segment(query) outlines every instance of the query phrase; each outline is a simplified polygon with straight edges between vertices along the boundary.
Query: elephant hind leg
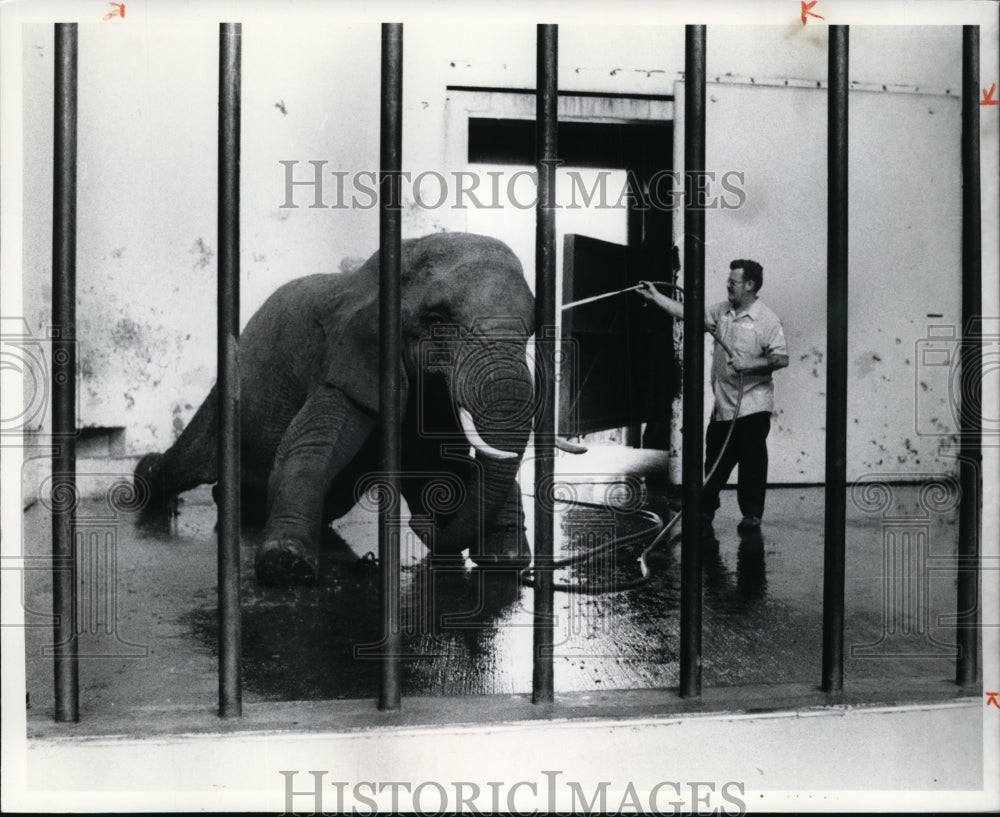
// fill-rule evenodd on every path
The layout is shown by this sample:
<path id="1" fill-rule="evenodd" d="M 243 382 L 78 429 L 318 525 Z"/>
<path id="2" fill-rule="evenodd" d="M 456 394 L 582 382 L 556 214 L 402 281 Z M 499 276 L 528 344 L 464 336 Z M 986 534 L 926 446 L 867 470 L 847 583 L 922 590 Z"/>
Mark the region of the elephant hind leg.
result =
<path id="1" fill-rule="evenodd" d="M 216 392 L 214 387 L 175 443 L 164 453 L 147 454 L 139 462 L 134 473 L 136 483 L 142 483 L 140 490 L 146 492 L 148 497 L 144 510 L 148 516 L 166 515 L 174 508 L 177 495 L 201 484 L 216 482 L 217 476 Z"/>
<path id="2" fill-rule="evenodd" d="M 375 425 L 375 416 L 350 400 L 340 389 L 325 384 L 318 387 L 309 397 L 286 431 L 276 454 L 268 486 L 268 516 L 263 543 L 258 553 L 255 565 L 258 577 L 263 583 L 278 584 L 314 581 L 317 573 L 321 525 L 328 488 L 337 476 L 347 468 L 360 451 Z"/>

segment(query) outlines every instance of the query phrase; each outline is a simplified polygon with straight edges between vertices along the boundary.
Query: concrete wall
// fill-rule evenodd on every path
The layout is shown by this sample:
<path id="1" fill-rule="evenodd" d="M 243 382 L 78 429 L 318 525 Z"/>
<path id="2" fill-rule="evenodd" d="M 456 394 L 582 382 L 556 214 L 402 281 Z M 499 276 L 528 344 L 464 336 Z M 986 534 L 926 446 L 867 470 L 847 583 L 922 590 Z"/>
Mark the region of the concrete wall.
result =
<path id="1" fill-rule="evenodd" d="M 138 18 L 125 27 L 84 23 L 80 30 L 80 136 L 78 288 L 81 426 L 124 427 L 123 452 L 132 455 L 170 445 L 209 389 L 215 371 L 215 170 L 217 27 L 175 15 L 151 23 Z M 326 160 L 325 171 L 376 171 L 378 155 L 379 28 L 372 24 L 349 25 L 314 13 L 297 23 L 292 13 L 278 25 L 249 22 L 244 26 L 242 233 L 242 312 L 244 321 L 277 285 L 301 274 L 350 268 L 377 246 L 377 210 L 368 207 L 310 208 L 312 192 L 296 188 L 297 209 L 285 208 L 285 160 L 297 161 L 295 179 L 309 179 L 311 160 Z M 810 206 L 803 234 L 756 228 L 800 209 L 798 195 L 813 190 L 822 151 L 822 94 L 774 90 L 757 93 L 796 114 L 788 124 L 808 146 L 767 150 L 775 124 L 735 104 L 710 106 L 718 130 L 710 130 L 709 155 L 765 173 L 747 176 L 753 198 L 730 222 L 755 231 L 766 270 L 776 272 L 764 291 L 791 323 L 792 369 L 782 377 L 781 462 L 774 478 L 791 481 L 821 479 L 816 416 L 821 381 L 812 375 L 823 348 L 799 326 L 819 326 L 823 304 L 812 289 L 782 285 L 782 276 L 819 276 L 824 266 L 822 212 Z M 951 281 L 956 237 L 957 104 L 935 100 L 918 133 L 889 111 L 897 95 L 873 97 L 869 111 L 906 133 L 914 154 L 888 154 L 880 172 L 907 182 L 897 209 L 936 231 L 921 243 L 909 243 L 902 233 L 891 248 L 865 234 L 865 218 L 856 219 L 852 253 L 874 288 L 852 296 L 871 304 L 891 293 L 899 308 L 858 317 L 855 381 L 866 407 L 888 369 L 899 384 L 911 373 L 914 340 L 923 334 L 923 305 L 908 300 L 914 281 L 907 265 L 925 249 L 934 250 L 919 275 L 941 274 L 936 261 L 946 259 Z M 446 172 L 467 169 L 446 85 L 530 88 L 534 83 L 534 26 L 495 20 L 472 25 L 406 25 L 403 157 L 408 170 Z M 51 321 L 50 291 L 52 26 L 30 24 L 23 29 L 24 155 L 23 312 L 31 332 L 41 336 Z M 619 28 L 576 25 L 560 29 L 560 86 L 567 90 L 670 95 L 683 67 L 682 26 Z M 852 28 L 852 79 L 935 90 L 956 89 L 961 74 L 959 28 Z M 825 34 L 798 26 L 711 27 L 708 74 L 823 79 L 826 69 Z M 892 397 L 850 449 L 852 474 L 885 464 L 912 473 L 944 467 L 901 430 L 878 430 L 908 417 Z M 449 207 L 422 209 L 410 197 L 404 219 L 405 235 L 467 227 L 469 212 Z M 909 162 L 933 155 L 944 144 L 927 184 L 946 192 L 932 211 L 912 197 L 924 180 L 911 174 Z M 730 139 L 728 116 L 742 122 L 747 141 Z M 731 253 L 729 241 L 719 242 L 715 268 Z M 334 177 L 327 175 L 324 199 L 335 202 Z M 941 290 L 951 317 L 953 291 Z M 900 270 L 899 288 L 886 270 Z"/>
<path id="2" fill-rule="evenodd" d="M 848 479 L 874 473 L 907 479 L 956 470 L 955 456 L 938 453 L 942 443 L 957 443 L 957 420 L 948 367 L 928 366 L 923 359 L 929 336 L 949 328 L 957 338 L 961 314 L 961 246 L 960 100 L 946 88 L 937 93 L 885 90 L 855 90 L 849 98 L 849 292 Z M 706 165 L 719 174 L 734 168 L 744 173 L 745 203 L 736 209 L 712 208 L 706 214 L 706 302 L 726 300 L 725 283 L 732 258 L 754 258 L 764 266 L 762 300 L 777 312 L 785 328 L 790 366 L 775 375 L 775 415 L 772 422 L 770 480 L 778 482 L 823 482 L 826 391 L 827 175 L 826 89 L 759 84 L 748 80 L 708 84 Z M 676 161 L 683 163 L 683 129 L 678 125 Z M 683 119 L 683 83 L 678 83 L 678 122 Z M 706 386 L 706 415 L 712 407 L 711 388 Z M 683 212 L 675 235 L 682 244 Z"/>

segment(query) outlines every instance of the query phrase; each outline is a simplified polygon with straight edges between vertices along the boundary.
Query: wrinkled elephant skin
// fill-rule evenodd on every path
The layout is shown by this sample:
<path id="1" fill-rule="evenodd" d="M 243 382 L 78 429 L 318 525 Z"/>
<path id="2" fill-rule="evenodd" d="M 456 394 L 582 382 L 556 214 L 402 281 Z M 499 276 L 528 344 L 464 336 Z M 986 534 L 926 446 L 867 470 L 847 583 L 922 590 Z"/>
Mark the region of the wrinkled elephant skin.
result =
<path id="1" fill-rule="evenodd" d="M 532 376 L 526 361 L 526 343 L 533 331 L 534 303 L 518 259 L 504 243 L 480 235 L 440 233 L 402 242 L 402 374 L 399 386 L 404 415 L 402 493 L 412 514 L 411 526 L 437 555 L 456 555 L 466 548 L 476 563 L 527 563 L 523 513 L 516 476 L 533 420 Z M 256 559 L 258 578 L 269 583 L 308 582 L 316 577 L 321 530 L 359 502 L 374 509 L 380 488 L 375 427 L 378 413 L 378 253 L 352 273 L 310 275 L 282 285 L 247 323 L 240 340 L 242 489 L 244 509 L 263 509 L 264 537 Z M 217 482 L 216 400 L 214 387 L 176 443 L 164 453 L 146 455 L 136 468 L 136 478 L 145 480 L 150 493 L 147 514 L 165 513 L 173 498 L 196 485 Z"/>

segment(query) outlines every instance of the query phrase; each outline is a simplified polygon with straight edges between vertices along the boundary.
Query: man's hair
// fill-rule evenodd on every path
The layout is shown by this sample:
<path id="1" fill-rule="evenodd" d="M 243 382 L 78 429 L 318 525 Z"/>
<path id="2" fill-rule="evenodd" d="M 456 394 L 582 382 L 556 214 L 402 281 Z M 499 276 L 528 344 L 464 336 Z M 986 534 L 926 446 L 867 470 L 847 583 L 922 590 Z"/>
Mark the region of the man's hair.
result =
<path id="1" fill-rule="evenodd" d="M 730 270 L 742 268 L 744 281 L 753 281 L 755 285 L 754 292 L 759 292 L 763 285 L 763 271 L 762 267 L 758 262 L 747 259 L 739 259 L 731 261 Z"/>

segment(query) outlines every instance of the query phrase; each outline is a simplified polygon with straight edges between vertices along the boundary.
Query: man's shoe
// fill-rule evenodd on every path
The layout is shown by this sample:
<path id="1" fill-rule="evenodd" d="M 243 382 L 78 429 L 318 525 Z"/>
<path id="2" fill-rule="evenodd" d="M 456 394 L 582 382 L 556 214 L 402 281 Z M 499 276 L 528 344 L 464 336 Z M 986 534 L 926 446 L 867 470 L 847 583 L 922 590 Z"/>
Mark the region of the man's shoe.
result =
<path id="1" fill-rule="evenodd" d="M 745 516 L 738 525 L 738 529 L 745 530 L 756 529 L 760 528 L 761 521 L 760 517 L 752 516 Z"/>

